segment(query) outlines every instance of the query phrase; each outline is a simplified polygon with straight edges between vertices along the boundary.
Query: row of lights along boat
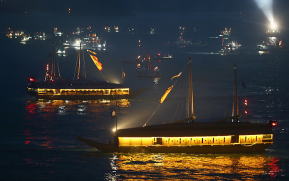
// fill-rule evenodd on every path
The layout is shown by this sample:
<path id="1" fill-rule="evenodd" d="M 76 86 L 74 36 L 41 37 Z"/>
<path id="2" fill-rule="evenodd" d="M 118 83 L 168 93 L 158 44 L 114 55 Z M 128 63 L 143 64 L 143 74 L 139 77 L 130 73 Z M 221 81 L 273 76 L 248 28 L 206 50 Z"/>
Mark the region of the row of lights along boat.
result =
<path id="1" fill-rule="evenodd" d="M 234 81 L 233 96 L 232 115 L 229 119 L 216 122 L 196 122 L 198 121 L 195 115 L 193 100 L 194 100 L 192 85 L 192 68 L 190 60 L 187 66 L 188 94 L 186 101 L 186 117 L 188 118 L 180 122 L 160 125 L 146 125 L 140 127 L 117 130 L 117 119 L 115 119 L 116 123 L 114 139 L 113 143 L 100 143 L 90 139 L 79 137 L 79 140 L 91 146 L 96 147 L 99 151 L 106 152 L 173 152 L 196 153 L 236 153 L 245 152 L 249 153 L 262 152 L 268 147 L 273 144 L 273 133 L 272 128 L 277 125 L 277 122 L 271 121 L 268 123 L 263 123 L 245 122 L 240 120 L 237 89 L 237 67 L 234 65 Z M 162 103 L 174 86 L 171 86 L 165 93 L 159 102 Z M 180 74 L 178 82 L 179 81 L 183 80 Z"/>
<path id="2" fill-rule="evenodd" d="M 33 77 L 28 78 L 28 83 L 27 90 L 29 94 L 38 98 L 53 99 L 117 99 L 128 98 L 130 95 L 130 89 L 120 84 L 110 83 L 103 81 L 89 81 L 86 79 L 85 64 L 84 56 L 85 52 L 81 48 L 78 52 L 75 70 L 74 80 L 69 80 L 69 81 L 61 79 L 58 63 L 53 55 L 50 63 L 46 65 L 45 71 L 45 76 L 44 81 L 38 81 Z M 86 52 L 94 63 L 100 72 L 103 70 L 103 66 L 96 56 L 96 53 L 90 50 L 86 50 Z"/>

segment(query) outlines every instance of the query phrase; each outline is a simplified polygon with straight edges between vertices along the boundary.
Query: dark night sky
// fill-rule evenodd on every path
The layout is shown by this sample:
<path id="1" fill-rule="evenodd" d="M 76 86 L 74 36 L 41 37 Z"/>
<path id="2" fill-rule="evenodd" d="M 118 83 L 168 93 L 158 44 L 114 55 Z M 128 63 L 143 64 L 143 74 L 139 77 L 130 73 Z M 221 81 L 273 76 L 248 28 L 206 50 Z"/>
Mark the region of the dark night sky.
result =
<path id="1" fill-rule="evenodd" d="M 25 11 L 32 12 L 65 13 L 67 8 L 72 8 L 75 15 L 128 15 L 141 13 L 162 12 L 168 13 L 170 12 L 183 13 L 204 11 L 217 12 L 233 12 L 248 11 L 256 9 L 256 6 L 253 0 L 0 0 L 1 4 L 1 11 L 4 12 L 17 13 L 21 13 Z M 289 4 L 288 0 L 275 0 L 275 6 L 285 7 Z"/>

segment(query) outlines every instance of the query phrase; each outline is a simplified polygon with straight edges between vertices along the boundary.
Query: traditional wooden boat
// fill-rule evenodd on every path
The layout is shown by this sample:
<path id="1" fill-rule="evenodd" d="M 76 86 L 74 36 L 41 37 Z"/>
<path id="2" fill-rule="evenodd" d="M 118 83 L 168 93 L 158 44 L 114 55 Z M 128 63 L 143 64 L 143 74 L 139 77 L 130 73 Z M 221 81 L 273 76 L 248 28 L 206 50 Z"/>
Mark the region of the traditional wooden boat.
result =
<path id="1" fill-rule="evenodd" d="M 28 78 L 28 83 L 27 90 L 28 94 L 34 96 L 38 98 L 47 99 L 120 99 L 127 98 L 131 95 L 130 92 L 130 88 L 120 84 L 111 83 L 103 81 L 91 81 L 87 80 L 86 75 L 84 53 L 81 49 L 78 52 L 74 76 L 74 80 L 65 80 L 61 78 L 60 73 L 58 62 L 56 61 L 55 56 L 52 56 L 49 64 L 46 65 L 45 70 L 45 77 L 43 81 L 38 81 L 33 77 Z M 88 55 L 89 55 L 96 66 L 97 69 L 101 72 L 103 68 L 102 64 L 96 56 L 96 53 L 90 50 L 87 50 Z"/>
<path id="2" fill-rule="evenodd" d="M 27 89 L 28 93 L 29 94 L 38 98 L 49 99 L 119 99 L 128 98 L 130 95 L 130 89 L 122 85 L 104 82 L 98 81 L 99 82 L 85 81 L 57 81 L 55 82 L 38 82 L 30 83 Z"/>
<path id="3" fill-rule="evenodd" d="M 142 127 L 123 129 L 117 130 L 117 124 L 113 143 L 106 144 L 94 142 L 96 141 L 83 138 L 79 138 L 82 142 L 95 147 L 100 151 L 105 152 L 163 152 L 200 153 L 239 153 L 243 152 L 250 153 L 262 152 L 273 143 L 273 136 L 272 127 L 277 125 L 277 122 L 261 123 L 240 121 L 237 90 L 237 66 L 234 67 L 234 87 L 233 92 L 234 94 L 232 110 L 232 116 L 226 120 L 222 120 L 214 122 L 197 122 L 194 110 L 192 84 L 191 62 L 188 65 L 188 78 L 189 82 L 188 86 L 187 119 L 175 123 L 159 125 L 151 125 L 149 126 L 146 124 Z M 171 86 L 165 93 L 160 102 L 162 103 L 171 90 L 173 86 Z"/>

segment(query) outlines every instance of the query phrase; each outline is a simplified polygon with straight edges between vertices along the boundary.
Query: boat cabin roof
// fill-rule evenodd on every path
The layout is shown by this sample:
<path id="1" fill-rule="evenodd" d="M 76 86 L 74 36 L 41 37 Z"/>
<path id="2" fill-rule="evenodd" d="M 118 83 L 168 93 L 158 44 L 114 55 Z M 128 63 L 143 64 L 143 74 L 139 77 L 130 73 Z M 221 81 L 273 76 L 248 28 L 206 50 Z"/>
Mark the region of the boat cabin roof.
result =
<path id="1" fill-rule="evenodd" d="M 119 137 L 180 137 L 203 136 L 218 136 L 235 135 L 264 134 L 272 134 L 272 129 L 270 125 L 266 123 L 248 123 L 250 122 L 242 123 L 220 122 L 201 123 L 199 122 L 194 122 L 192 123 L 175 123 L 171 124 L 155 125 L 143 127 L 131 128 L 125 129 L 121 129 L 116 132 Z"/>

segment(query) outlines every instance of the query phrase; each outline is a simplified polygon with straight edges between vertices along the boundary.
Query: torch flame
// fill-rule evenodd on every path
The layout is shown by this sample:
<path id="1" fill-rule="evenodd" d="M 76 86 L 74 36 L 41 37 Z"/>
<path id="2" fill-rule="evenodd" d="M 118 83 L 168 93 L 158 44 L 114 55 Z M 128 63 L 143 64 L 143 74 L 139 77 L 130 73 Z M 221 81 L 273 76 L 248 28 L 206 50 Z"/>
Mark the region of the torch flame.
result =
<path id="1" fill-rule="evenodd" d="M 163 95 L 160 100 L 160 104 L 162 104 L 165 100 L 166 98 L 169 94 L 173 88 L 174 86 L 173 85 L 168 88 L 167 89 Z"/>
<path id="2" fill-rule="evenodd" d="M 97 57 L 93 55 L 89 55 L 90 57 L 93 61 L 99 71 L 102 71 L 103 69 L 103 65 L 102 64 Z"/>
<path id="3" fill-rule="evenodd" d="M 87 52 L 92 53 L 90 54 L 96 55 L 97 53 L 91 50 L 87 49 Z"/>
<path id="4" fill-rule="evenodd" d="M 171 77 L 171 80 L 176 79 L 174 78 L 179 78 L 182 74 L 182 72 L 179 73 Z"/>

